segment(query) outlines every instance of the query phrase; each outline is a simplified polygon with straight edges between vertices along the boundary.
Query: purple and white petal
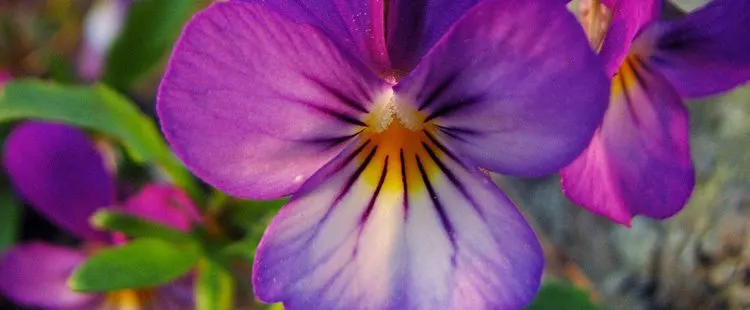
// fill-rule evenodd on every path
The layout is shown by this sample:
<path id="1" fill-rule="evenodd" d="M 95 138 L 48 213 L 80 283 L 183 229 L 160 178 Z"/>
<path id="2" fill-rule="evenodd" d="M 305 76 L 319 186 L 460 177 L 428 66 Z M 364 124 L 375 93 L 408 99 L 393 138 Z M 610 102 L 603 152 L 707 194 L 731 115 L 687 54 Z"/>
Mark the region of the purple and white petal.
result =
<path id="1" fill-rule="evenodd" d="M 96 300 L 97 295 L 82 294 L 71 291 L 67 286 L 67 281 L 72 272 L 87 257 L 82 253 L 72 249 L 41 243 L 30 243 L 16 246 L 5 253 L 0 261 L 0 293 L 19 305 L 30 307 L 40 307 L 50 309 L 84 309 Z"/>
<path id="2" fill-rule="evenodd" d="M 750 0 L 715 0 L 679 20 L 659 23 L 650 28 L 636 40 L 636 52 L 641 53 L 676 89 L 682 97 L 702 97 L 712 95 L 729 90 L 750 80 L 750 6 Z"/>
<path id="3" fill-rule="evenodd" d="M 644 27 L 658 18 L 661 10 L 661 0 L 602 0 L 601 2 L 612 11 L 611 22 L 606 32 L 599 54 L 603 61 L 607 73 L 611 76 L 615 74 L 622 63 L 625 57 L 629 52 L 631 45 L 638 34 Z"/>
<path id="4" fill-rule="evenodd" d="M 689 119 L 685 108 L 676 92 L 659 73 L 635 56 L 629 56 L 613 82 L 612 99 L 601 128 L 586 151 L 570 165 L 561 171 L 563 191 L 571 200 L 595 213 L 605 216 L 621 224 L 629 225 L 632 217 L 639 214 L 658 219 L 667 218 L 677 213 L 686 203 L 691 194 L 695 180 L 689 146 Z"/>
<path id="5" fill-rule="evenodd" d="M 121 207 L 124 212 L 186 232 L 190 230 L 192 226 L 201 222 L 201 217 L 196 207 L 187 195 L 179 189 L 173 186 L 165 184 L 148 184 L 137 193 L 129 198 Z"/>
<path id="6" fill-rule="evenodd" d="M 544 262 L 539 244 L 532 230 L 506 196 L 481 172 L 462 163 L 427 132 L 418 141 L 401 149 L 388 147 L 383 141 L 366 140 L 352 146 L 310 179 L 281 211 L 269 226 L 259 246 L 254 267 L 253 286 L 257 297 L 266 302 L 283 302 L 288 309 L 520 309 L 530 301 L 538 289 Z"/>
<path id="7" fill-rule="evenodd" d="M 83 239 L 106 240 L 106 234 L 94 230 L 89 224 L 89 217 L 100 208 L 113 205 L 115 195 L 114 180 L 105 167 L 104 159 L 84 132 L 68 125 L 31 121 L 17 126 L 7 138 L 4 145 L 3 164 L 15 189 L 39 212 L 53 223 Z"/>
<path id="8" fill-rule="evenodd" d="M 481 166 L 501 173 L 525 176 L 539 176 L 554 172 L 574 159 L 586 146 L 600 123 L 607 103 L 609 83 L 577 20 L 561 5 L 550 5 L 545 1 L 517 1 L 492 0 L 479 3 L 454 25 L 412 73 L 395 86 L 396 97 L 408 102 L 438 128 L 438 135 L 464 156 Z"/>
<path id="9" fill-rule="evenodd" d="M 342 50 L 317 27 L 299 23 L 281 15 L 261 4 L 244 2 L 216 3 L 196 16 L 185 28 L 174 50 L 158 94 L 158 109 L 163 131 L 176 153 L 195 174 L 212 185 L 234 196 L 269 199 L 291 194 L 311 175 L 342 150 L 348 141 L 366 126 L 361 120 L 367 113 L 370 104 L 386 88 L 385 84 L 362 63 Z"/>
<path id="10" fill-rule="evenodd" d="M 309 24 L 321 30 L 332 40 L 352 55 L 361 59 L 376 73 L 385 73 L 390 67 L 385 40 L 385 3 L 391 0 L 329 0 L 325 1 L 315 0 L 276 0 L 272 1 L 260 0 L 239 0 L 250 3 L 259 3 L 281 15 L 295 22 Z"/>

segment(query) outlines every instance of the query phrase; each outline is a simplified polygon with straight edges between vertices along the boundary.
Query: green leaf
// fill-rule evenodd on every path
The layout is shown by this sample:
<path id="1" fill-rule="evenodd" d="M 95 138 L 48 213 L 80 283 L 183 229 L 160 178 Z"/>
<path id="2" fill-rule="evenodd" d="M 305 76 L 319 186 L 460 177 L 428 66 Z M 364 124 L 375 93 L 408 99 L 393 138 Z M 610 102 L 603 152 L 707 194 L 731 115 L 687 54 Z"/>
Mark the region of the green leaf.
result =
<path id="1" fill-rule="evenodd" d="M 275 215 L 288 200 L 285 198 L 275 200 L 260 201 L 244 200 L 235 200 L 227 210 L 223 217 L 228 218 L 231 225 L 235 226 L 242 227 L 248 230 L 253 230 L 258 227 L 258 223 L 270 215 L 271 217 Z M 260 229 L 265 229 L 265 224 L 262 228 Z"/>
<path id="2" fill-rule="evenodd" d="M 589 294 L 569 284 L 557 281 L 551 281 L 545 283 L 542 287 L 535 300 L 525 310 L 601 310 L 601 308 L 590 300 Z"/>
<path id="3" fill-rule="evenodd" d="M 155 238 L 174 243 L 187 243 L 192 241 L 190 236 L 178 230 L 128 214 L 117 211 L 107 210 L 102 210 L 95 213 L 90 222 L 96 227 L 104 230 L 121 232 L 130 237 L 147 238 Z"/>
<path id="4" fill-rule="evenodd" d="M 131 6 L 121 34 L 111 47 L 105 66 L 104 81 L 121 91 L 129 89 L 136 80 L 144 75 L 164 58 L 173 45 L 181 30 L 186 22 L 199 6 L 201 1 L 189 0 L 175 0 L 171 1 L 159 0 L 150 0 L 148 1 L 133 1 Z"/>
<path id="5" fill-rule="evenodd" d="M 10 192 L 0 192 L 0 253 L 3 253 L 6 249 L 14 244 L 18 237 L 18 233 L 21 214 L 21 205 Z"/>
<path id="6" fill-rule="evenodd" d="M 0 122 L 29 118 L 63 122 L 87 128 L 107 134 L 121 142 L 133 159 L 141 163 L 155 163 L 170 177 L 173 182 L 187 191 L 195 199 L 199 197 L 199 190 L 193 178 L 184 168 L 180 162 L 170 151 L 153 121 L 139 110 L 131 101 L 104 85 L 84 86 L 63 86 L 59 84 L 45 82 L 33 80 L 16 80 L 8 83 L 0 97 Z M 161 1 L 145 1 L 149 2 L 163 2 Z"/>
<path id="7" fill-rule="evenodd" d="M 267 310 L 283 310 L 285 309 L 283 305 L 283 303 L 277 303 L 269 305 L 268 305 L 264 308 Z"/>
<path id="8" fill-rule="evenodd" d="M 198 265 L 198 280 L 196 288 L 196 304 L 197 310 L 229 310 L 233 309 L 234 294 L 235 284 L 231 274 L 220 265 L 208 259 L 202 259 Z"/>
<path id="9" fill-rule="evenodd" d="M 75 270 L 69 281 L 69 286 L 74 290 L 82 292 L 102 292 L 127 289 L 147 288 L 165 284 L 185 274 L 195 265 L 199 258 L 198 247 L 194 245 L 186 246 L 176 246 L 164 241 L 156 239 L 141 239 L 130 242 L 122 247 L 101 250 L 92 256 Z"/>
<path id="10" fill-rule="evenodd" d="M 267 226 L 285 203 L 288 199 L 280 199 L 269 201 L 242 201 L 236 205 L 232 205 L 224 216 L 232 227 L 240 227 L 244 234 L 242 239 L 226 246 L 222 251 L 221 254 L 228 257 L 239 257 L 250 263 L 254 260 L 255 250 L 263 235 Z"/>

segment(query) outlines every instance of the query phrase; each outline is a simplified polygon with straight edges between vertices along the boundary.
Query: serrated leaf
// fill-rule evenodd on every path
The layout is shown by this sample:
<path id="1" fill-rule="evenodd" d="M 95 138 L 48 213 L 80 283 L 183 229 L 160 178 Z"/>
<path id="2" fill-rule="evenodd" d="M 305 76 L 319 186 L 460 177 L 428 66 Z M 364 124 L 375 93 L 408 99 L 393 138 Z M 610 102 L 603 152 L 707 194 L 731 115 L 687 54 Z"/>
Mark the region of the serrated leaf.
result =
<path id="1" fill-rule="evenodd" d="M 198 280 L 196 288 L 196 310 L 229 310 L 233 309 L 234 294 L 235 284 L 231 274 L 221 266 L 212 261 L 207 259 L 202 259 L 198 265 Z"/>
<path id="2" fill-rule="evenodd" d="M 158 1 L 154 0 L 146 1 L 132 1 L 122 32 L 111 48 L 106 61 L 104 81 L 119 90 L 125 90 L 131 87 L 134 81 L 145 74 L 164 58 L 173 45 L 185 23 L 199 6 L 201 1 L 189 0 Z"/>
<path id="3" fill-rule="evenodd" d="M 196 199 L 199 191 L 195 181 L 169 149 L 153 121 L 143 113 L 129 100 L 105 85 L 83 86 L 67 86 L 30 79 L 32 80 L 15 80 L 5 85 L 5 89 L 0 96 L 0 122 L 24 119 L 37 119 L 62 122 L 99 131 L 119 140 L 134 160 L 143 163 L 154 163 L 161 167 L 173 182 L 187 191 Z"/>
<path id="4" fill-rule="evenodd" d="M 543 285 L 534 301 L 525 310 L 602 310 L 599 306 L 595 304 L 591 301 L 588 293 L 566 283 L 555 281 L 551 281 L 543 284 Z"/>
<path id="5" fill-rule="evenodd" d="M 82 292 L 102 292 L 126 289 L 148 288 L 166 284 L 186 274 L 195 265 L 199 258 L 199 251 L 197 245 L 177 246 L 159 239 L 138 239 L 120 247 L 100 250 L 75 270 L 69 281 L 69 286 L 74 290 Z"/>

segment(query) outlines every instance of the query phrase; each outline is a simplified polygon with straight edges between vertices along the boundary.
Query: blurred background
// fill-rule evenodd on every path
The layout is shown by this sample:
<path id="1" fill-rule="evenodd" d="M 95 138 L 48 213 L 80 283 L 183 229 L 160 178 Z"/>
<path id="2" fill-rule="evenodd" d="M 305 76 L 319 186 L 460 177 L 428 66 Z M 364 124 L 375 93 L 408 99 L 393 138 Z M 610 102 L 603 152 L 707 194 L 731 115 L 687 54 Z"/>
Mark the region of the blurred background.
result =
<path id="1" fill-rule="evenodd" d="M 213 261 L 223 262 L 212 279 L 194 279 L 199 304 L 222 304 L 216 300 L 232 299 L 222 305 L 236 309 L 260 309 L 264 307 L 254 302 L 248 282 L 254 248 L 266 224 L 284 201 L 256 202 L 235 200 L 213 190 L 187 175 L 174 158 L 163 154 L 154 108 L 155 94 L 166 60 L 178 33 L 192 14 L 212 1 L 184 0 L 0 0 L 0 83 L 22 83 L 7 94 L 0 94 L 0 142 L 23 119 L 61 120 L 84 128 L 105 150 L 116 168 L 119 198 L 131 196 L 147 182 L 172 182 L 184 189 L 204 215 L 200 231 L 228 257 L 197 263 L 203 273 Z M 750 309 L 750 152 L 750 86 L 707 100 L 690 102 L 693 160 L 697 170 L 697 186 L 687 207 L 678 216 L 662 222 L 638 218 L 629 229 L 612 223 L 571 204 L 561 195 L 558 176 L 532 180 L 494 176 L 498 184 L 505 189 L 532 223 L 542 240 L 547 258 L 546 283 L 532 309 Z M 30 207 L 14 192 L 6 175 L 0 172 L 0 253 L 19 243 L 41 240 L 59 245 L 78 246 L 82 243 Z M 676 0 L 672 2 L 687 12 L 701 5 L 704 0 Z M 0 309 L 25 309 L 1 296 L 0 296 Z"/>

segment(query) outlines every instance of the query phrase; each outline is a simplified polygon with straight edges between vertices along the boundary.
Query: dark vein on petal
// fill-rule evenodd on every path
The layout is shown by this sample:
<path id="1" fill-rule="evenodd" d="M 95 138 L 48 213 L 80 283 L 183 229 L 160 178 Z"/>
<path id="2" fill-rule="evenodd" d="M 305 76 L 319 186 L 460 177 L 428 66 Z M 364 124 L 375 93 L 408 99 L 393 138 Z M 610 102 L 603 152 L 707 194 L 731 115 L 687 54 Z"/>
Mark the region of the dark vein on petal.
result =
<path id="1" fill-rule="evenodd" d="M 434 208 L 438 214 L 443 228 L 447 235 L 452 245 L 453 249 L 453 253 L 451 258 L 451 262 L 454 267 L 456 264 L 456 242 L 454 234 L 454 230 L 448 218 L 443 206 L 438 197 L 433 187 L 430 182 L 419 156 L 415 156 L 420 173 L 423 181 L 428 191 L 429 196 L 432 202 Z"/>
<path id="2" fill-rule="evenodd" d="M 428 138 L 434 144 L 444 153 L 448 156 L 454 161 L 460 165 L 465 168 L 467 168 L 459 158 L 449 150 L 438 140 L 433 135 L 426 131 L 424 131 L 424 133 Z"/>
<path id="3" fill-rule="evenodd" d="M 361 129 L 353 134 L 342 136 L 336 137 L 314 138 L 301 140 L 304 142 L 315 144 L 326 144 L 327 148 L 333 147 L 339 145 L 344 142 L 348 141 L 350 139 L 355 137 L 363 131 Z"/>
<path id="4" fill-rule="evenodd" d="M 328 291 L 335 280 L 351 263 L 356 258 L 359 247 L 359 240 L 365 225 L 374 207 L 374 205 L 378 197 L 384 183 L 386 177 L 389 157 L 386 155 L 384 166 L 377 186 L 366 208 L 360 217 L 360 222 L 358 226 L 357 237 L 357 241 L 346 264 L 343 266 L 327 281 L 322 290 L 324 291 Z M 344 289 L 347 285 L 343 285 Z"/>
<path id="5" fill-rule="evenodd" d="M 634 107 L 630 92 L 631 91 L 627 86 L 625 80 L 625 76 L 621 75 L 619 79 L 619 82 L 622 89 L 622 94 L 625 100 L 625 103 L 628 110 L 634 123 L 638 127 L 640 127 L 639 124 L 640 123 Z M 623 64 L 623 69 L 628 70 L 635 73 L 635 70 L 627 60 Z"/>
<path id="6" fill-rule="evenodd" d="M 478 134 L 480 133 L 475 130 L 458 127 L 450 126 L 442 126 L 438 125 L 437 127 L 442 130 L 445 131 L 450 131 L 466 135 L 480 135 Z"/>
<path id="7" fill-rule="evenodd" d="M 361 165 L 356 170 L 353 174 L 347 181 L 341 192 L 336 196 L 326 212 L 321 219 L 315 228 L 311 235 L 307 235 L 303 234 L 286 242 L 292 244 L 300 238 L 309 237 L 303 242 L 306 244 L 315 239 L 335 208 L 341 201 L 344 196 L 348 193 L 352 186 L 373 158 L 377 150 L 377 146 L 374 146 Z M 336 252 L 337 247 L 315 263 L 305 272 L 300 275 L 301 279 L 313 272 L 322 264 L 329 260 Z M 370 139 L 364 143 L 348 156 L 336 170 L 340 170 L 347 165 L 369 145 Z"/>
<path id="8" fill-rule="evenodd" d="M 305 105 L 318 111 L 328 115 L 337 119 L 343 122 L 363 127 L 367 127 L 367 124 L 354 117 L 334 110 L 326 107 L 319 106 L 313 103 L 300 100 L 297 100 L 297 102 Z"/>
<path id="9" fill-rule="evenodd" d="M 401 174 L 401 178 L 403 189 L 403 200 L 404 216 L 404 220 L 406 220 L 408 216 L 409 205 L 408 194 L 408 188 L 406 170 L 405 158 L 403 148 L 400 151 L 400 162 Z"/>
<path id="10" fill-rule="evenodd" d="M 347 180 L 343 189 L 337 196 L 334 201 L 334 202 L 329 210 L 338 204 L 343 197 L 348 192 L 359 177 L 369 164 L 374 156 L 377 150 L 377 146 L 374 146 L 363 162 L 356 170 L 352 176 Z M 353 158 L 353 156 L 349 158 Z"/>
<path id="11" fill-rule="evenodd" d="M 365 210 L 360 218 L 360 233 L 363 228 L 363 224 L 367 221 L 371 213 L 377 198 L 381 190 L 385 180 L 387 174 L 388 162 L 389 158 L 390 157 L 386 156 L 384 162 L 384 166 L 379 180 L 375 190 Z"/>
<path id="12" fill-rule="evenodd" d="M 342 113 L 337 112 L 327 108 L 319 107 L 314 107 L 317 109 L 322 112 L 326 113 L 344 122 L 364 127 L 367 127 L 367 124 L 357 119 Z"/>
<path id="13" fill-rule="evenodd" d="M 434 119 L 448 114 L 453 113 L 461 109 L 466 108 L 475 104 L 479 102 L 482 98 L 479 94 L 459 101 L 443 105 L 431 113 L 423 122 L 427 122 Z"/>
<path id="14" fill-rule="evenodd" d="M 320 227 L 327 219 L 334 208 L 348 191 L 356 179 L 356 176 L 353 181 L 351 176 L 344 189 L 336 196 L 326 212 L 321 219 L 314 233 L 310 235 L 301 235 L 288 241 L 288 243 L 293 243 L 302 238 L 308 237 L 305 242 L 309 242 L 310 240 L 314 239 L 318 232 Z M 335 170 L 339 171 L 351 163 L 352 160 L 357 156 L 370 144 L 371 140 L 367 140 L 338 164 Z M 364 169 L 376 152 L 377 146 L 374 146 L 362 165 L 355 172 L 357 177 Z"/>
<path id="15" fill-rule="evenodd" d="M 649 70 L 645 68 L 644 64 L 639 61 L 628 58 L 626 61 L 627 61 L 629 65 L 632 69 L 632 71 L 637 82 L 645 92 L 648 96 L 649 92 L 649 86 L 646 82 L 644 78 L 641 74 L 638 69 L 642 68 L 646 70 Z"/>
<path id="16" fill-rule="evenodd" d="M 634 60 L 636 63 L 648 73 L 651 75 L 654 75 L 654 72 L 650 66 L 650 65 L 645 62 L 639 57 L 635 57 Z"/>
<path id="17" fill-rule="evenodd" d="M 471 205 L 479 215 L 482 218 L 484 218 L 484 214 L 466 188 L 463 183 L 461 183 L 453 172 L 440 160 L 432 149 L 427 144 L 423 142 L 422 144 L 424 148 L 434 163 L 438 166 L 441 171 L 448 179 L 459 191 L 470 203 Z"/>
<path id="18" fill-rule="evenodd" d="M 360 112 L 364 113 L 368 112 L 366 108 L 362 106 L 359 102 L 347 96 L 334 87 L 313 76 L 305 74 L 304 76 L 310 80 L 318 85 L 330 94 L 337 98 L 340 102 Z"/>
<path id="19" fill-rule="evenodd" d="M 450 75 L 433 89 L 430 94 L 421 104 L 418 109 L 420 111 L 427 108 L 440 98 L 446 91 L 449 86 L 457 79 L 458 75 L 456 72 Z"/>
<path id="20" fill-rule="evenodd" d="M 465 138 L 455 133 L 454 133 L 448 129 L 438 126 L 438 129 L 445 134 L 452 138 L 462 142 L 469 143 Z"/>

